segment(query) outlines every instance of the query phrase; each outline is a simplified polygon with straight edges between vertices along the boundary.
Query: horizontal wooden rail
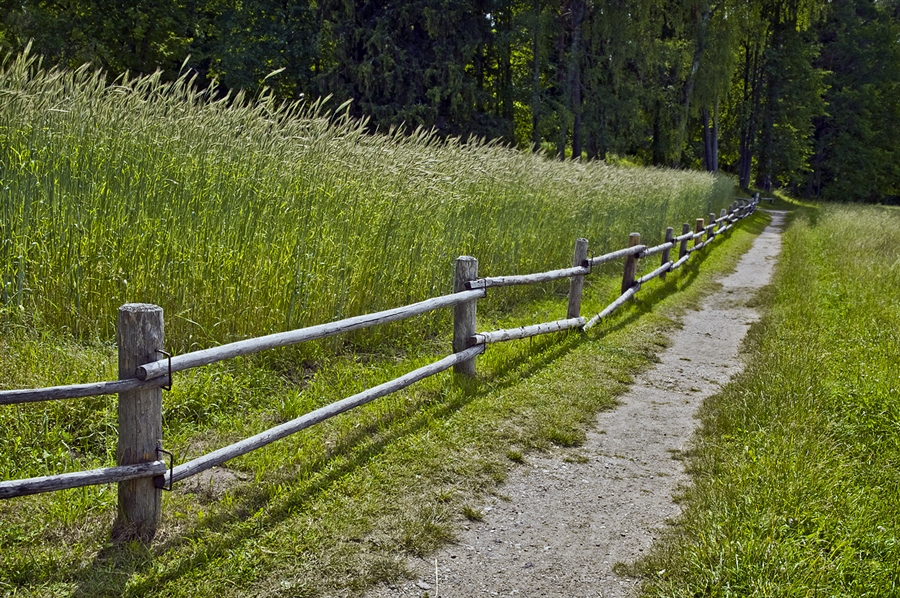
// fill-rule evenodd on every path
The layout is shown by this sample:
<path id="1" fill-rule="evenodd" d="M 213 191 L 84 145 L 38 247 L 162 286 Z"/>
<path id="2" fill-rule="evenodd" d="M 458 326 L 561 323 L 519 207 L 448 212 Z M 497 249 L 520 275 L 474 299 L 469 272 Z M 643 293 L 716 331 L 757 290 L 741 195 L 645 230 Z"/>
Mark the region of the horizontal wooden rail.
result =
<path id="1" fill-rule="evenodd" d="M 538 273 L 522 275 L 515 275 L 481 278 L 467 282 L 465 287 L 471 290 L 488 288 L 541 283 L 568 278 L 573 276 L 589 274 L 590 268 L 583 266 L 569 268 Z"/>
<path id="2" fill-rule="evenodd" d="M 684 241 L 685 240 L 689 240 L 693 239 L 694 235 L 692 232 L 691 232 L 680 235 L 674 238 L 673 241 L 678 242 Z"/>
<path id="3" fill-rule="evenodd" d="M 653 279 L 670 270 L 674 262 L 669 261 L 658 268 L 654 270 L 650 273 L 636 280 L 636 282 L 640 285 Z"/>
<path id="4" fill-rule="evenodd" d="M 668 242 L 652 247 L 648 248 L 641 252 L 638 257 L 642 259 L 656 254 L 661 253 L 667 249 L 671 249 L 675 246 L 675 242 Z"/>
<path id="5" fill-rule="evenodd" d="M 638 245 L 626 248 L 602 255 L 591 258 L 587 260 L 587 266 L 594 266 L 598 265 L 640 253 L 646 249 L 646 245 Z"/>
<path id="6" fill-rule="evenodd" d="M 176 372 L 270 349 L 292 345 L 404 319 L 432 311 L 439 308 L 451 306 L 485 296 L 485 290 L 472 290 L 438 297 L 401 307 L 374 313 L 349 318 L 335 322 L 239 341 L 211 348 L 175 356 L 171 360 L 171 371 Z M 137 368 L 136 375 L 139 379 L 150 379 L 165 375 L 169 370 L 169 360 L 163 359 Z"/>
<path id="7" fill-rule="evenodd" d="M 689 253 L 684 256 L 678 260 L 674 262 L 670 270 L 674 270 L 678 268 L 688 261 L 691 255 L 690 253 Z"/>
<path id="8" fill-rule="evenodd" d="M 586 319 L 582 317 L 577 317 L 562 320 L 511 329 L 507 329 L 489 332 L 478 333 L 471 337 L 471 342 L 476 345 L 481 345 L 527 338 L 543 334 L 562 331 L 569 329 L 582 327 L 585 323 Z"/>
<path id="9" fill-rule="evenodd" d="M 165 476 L 165 483 L 177 482 L 239 456 L 255 450 L 366 403 L 405 388 L 423 379 L 449 369 L 454 365 L 473 358 L 484 351 L 484 346 L 475 346 L 413 371 L 393 380 L 318 409 L 253 436 L 177 466 L 173 471 Z"/>
<path id="10" fill-rule="evenodd" d="M 640 285 L 636 284 L 625 292 L 598 314 L 585 324 L 584 329 L 586 331 L 593 327 L 598 322 L 603 318 L 609 315 L 637 293 L 640 289 Z"/>
<path id="11" fill-rule="evenodd" d="M 125 380 L 58 386 L 38 389 L 6 390 L 0 391 L 0 405 L 86 397 L 93 396 L 120 393 L 143 388 L 158 387 L 168 384 L 168 379 L 144 380 L 134 378 Z"/>
<path id="12" fill-rule="evenodd" d="M 0 499 L 3 499 L 92 485 L 120 482 L 140 478 L 160 476 L 166 473 L 168 467 L 164 461 L 154 461 L 145 463 L 111 467 L 85 471 L 0 482 Z"/>
<path id="13" fill-rule="evenodd" d="M 704 248 L 709 242 L 709 240 L 705 241 L 697 244 L 692 247 L 688 248 L 688 252 L 689 254 Z"/>

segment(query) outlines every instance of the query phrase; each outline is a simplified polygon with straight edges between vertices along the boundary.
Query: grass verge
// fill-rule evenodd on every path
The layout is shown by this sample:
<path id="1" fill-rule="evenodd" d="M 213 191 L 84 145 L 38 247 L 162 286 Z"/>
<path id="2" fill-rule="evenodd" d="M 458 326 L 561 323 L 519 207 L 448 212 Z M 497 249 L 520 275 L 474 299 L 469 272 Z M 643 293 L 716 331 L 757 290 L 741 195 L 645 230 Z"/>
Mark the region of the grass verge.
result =
<path id="1" fill-rule="evenodd" d="M 684 512 L 668 536 L 638 569 L 645 577 L 643 596 L 896 596 L 900 588 L 900 433 L 900 237 L 900 210 L 852 206 L 827 206 L 799 214 L 784 235 L 784 251 L 774 282 L 760 302 L 771 307 L 748 336 L 748 368 L 702 407 L 702 427 L 688 459 L 693 482 L 683 495 Z"/>

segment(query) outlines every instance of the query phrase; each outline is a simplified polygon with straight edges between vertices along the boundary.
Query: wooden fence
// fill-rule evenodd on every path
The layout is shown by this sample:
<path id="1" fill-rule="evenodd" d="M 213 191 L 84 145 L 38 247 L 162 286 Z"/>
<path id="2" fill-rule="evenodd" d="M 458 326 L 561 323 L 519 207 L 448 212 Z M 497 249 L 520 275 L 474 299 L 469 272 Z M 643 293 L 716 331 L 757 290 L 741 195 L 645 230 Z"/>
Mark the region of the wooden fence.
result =
<path id="1" fill-rule="evenodd" d="M 572 329 L 588 330 L 636 294 L 644 284 L 684 265 L 693 253 L 707 246 L 756 209 L 758 198 L 736 201 L 729 209 L 696 220 L 693 230 L 686 222 L 678 236 L 668 227 L 663 244 L 647 247 L 638 233 L 630 234 L 626 248 L 588 259 L 588 240 L 577 239 L 572 267 L 535 274 L 478 278 L 478 260 L 467 256 L 457 258 L 453 293 L 393 309 L 281 333 L 268 335 L 174 356 L 165 353 L 163 311 L 158 305 L 128 304 L 120 308 L 117 322 L 118 380 L 35 389 L 0 391 L 0 404 L 15 404 L 118 393 L 118 421 L 117 466 L 87 471 L 0 482 L 0 499 L 111 482 L 118 482 L 118 516 L 112 529 L 113 539 L 138 539 L 148 543 L 154 537 L 161 513 L 161 490 L 171 488 L 172 484 L 407 386 L 450 368 L 463 375 L 475 375 L 475 358 L 490 344 Z M 454 308 L 453 353 L 433 363 L 235 443 L 176 466 L 162 445 L 162 390 L 171 385 L 173 373 L 232 358 L 392 322 L 450 306 Z M 488 288 L 548 282 L 570 278 L 566 319 L 512 329 L 477 332 L 476 304 Z M 621 296 L 588 320 L 580 314 L 584 279 L 596 265 L 624 259 Z M 660 266 L 636 279 L 638 260 L 660 254 Z"/>

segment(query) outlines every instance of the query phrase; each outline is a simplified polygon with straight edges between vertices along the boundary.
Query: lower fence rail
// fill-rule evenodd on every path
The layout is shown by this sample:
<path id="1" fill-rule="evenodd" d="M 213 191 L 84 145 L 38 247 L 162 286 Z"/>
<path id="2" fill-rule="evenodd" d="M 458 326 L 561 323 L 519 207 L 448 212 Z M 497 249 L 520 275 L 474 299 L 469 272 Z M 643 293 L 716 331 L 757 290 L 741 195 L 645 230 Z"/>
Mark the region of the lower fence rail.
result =
<path id="1" fill-rule="evenodd" d="M 407 387 L 421 380 L 451 368 L 456 364 L 473 358 L 484 351 L 484 346 L 475 346 L 408 373 L 400 377 L 316 410 L 251 437 L 187 462 L 176 467 L 164 478 L 167 484 L 179 481 L 247 453 L 272 443 L 330 418 Z"/>

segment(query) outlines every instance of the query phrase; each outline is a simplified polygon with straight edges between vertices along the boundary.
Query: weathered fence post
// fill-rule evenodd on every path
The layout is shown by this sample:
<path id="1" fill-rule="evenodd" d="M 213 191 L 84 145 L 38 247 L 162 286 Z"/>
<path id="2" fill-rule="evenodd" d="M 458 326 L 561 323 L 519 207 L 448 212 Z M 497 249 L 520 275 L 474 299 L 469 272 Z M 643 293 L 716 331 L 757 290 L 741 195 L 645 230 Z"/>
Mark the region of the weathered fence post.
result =
<path id="1" fill-rule="evenodd" d="M 469 347 L 470 340 L 476 332 L 476 313 L 477 299 L 473 299 L 454 306 L 454 326 L 452 346 L 454 352 L 461 352 Z M 454 284 L 454 292 L 466 291 L 466 282 L 477 279 L 478 275 L 478 262 L 476 258 L 468 256 L 459 256 L 456 261 Z M 475 376 L 475 358 L 454 365 L 454 372 L 468 376 Z"/>
<path id="2" fill-rule="evenodd" d="M 669 243 L 673 241 L 674 237 L 674 230 L 671 226 L 666 229 L 664 242 Z M 661 266 L 666 264 L 669 260 L 670 254 L 670 248 L 666 248 L 662 253 L 661 262 Z M 661 280 L 665 281 L 667 272 L 663 272 L 660 276 Z"/>
<path id="3" fill-rule="evenodd" d="M 584 280 L 584 275 L 576 275 L 571 277 L 567 314 L 567 318 L 575 318 L 580 317 Z M 588 239 L 578 238 L 575 243 L 573 263 L 573 267 L 579 267 L 583 265 L 587 258 L 588 246 Z"/>
<path id="4" fill-rule="evenodd" d="M 683 258 L 684 256 L 688 254 L 688 239 L 682 239 L 680 243 L 679 252 L 679 259 Z M 689 223 L 683 223 L 682 230 L 682 236 L 688 234 L 690 231 L 690 227 Z"/>
<path id="5" fill-rule="evenodd" d="M 695 234 L 703 232 L 704 226 L 704 218 L 697 218 L 695 224 Z M 702 243 L 702 236 L 697 236 L 694 240 L 694 247 L 696 247 Z"/>
<path id="6" fill-rule="evenodd" d="M 638 259 L 636 254 L 631 254 L 626 258 L 624 268 L 621 291 L 623 293 L 635 285 L 635 277 Z M 627 247 L 632 247 L 640 245 L 641 237 L 639 233 L 632 233 L 629 235 Z"/>
<path id="7" fill-rule="evenodd" d="M 707 236 L 707 241 L 712 240 L 716 235 L 715 228 L 716 230 L 716 217 L 714 213 L 709 213 L 709 223 L 710 227 Z"/>
<path id="8" fill-rule="evenodd" d="M 117 465 L 129 465 L 158 460 L 157 447 L 162 438 L 162 389 L 156 387 L 119 393 L 118 404 L 118 422 Z M 157 350 L 164 348 L 163 308 L 150 304 L 126 304 L 119 308 L 117 324 L 118 366 L 119 380 L 135 378 L 136 367 L 160 359 Z M 152 477 L 129 480 L 118 484 L 118 515 L 113 527 L 112 536 L 115 541 L 139 540 L 149 544 L 155 535 L 161 512 L 161 490 L 157 488 Z"/>

